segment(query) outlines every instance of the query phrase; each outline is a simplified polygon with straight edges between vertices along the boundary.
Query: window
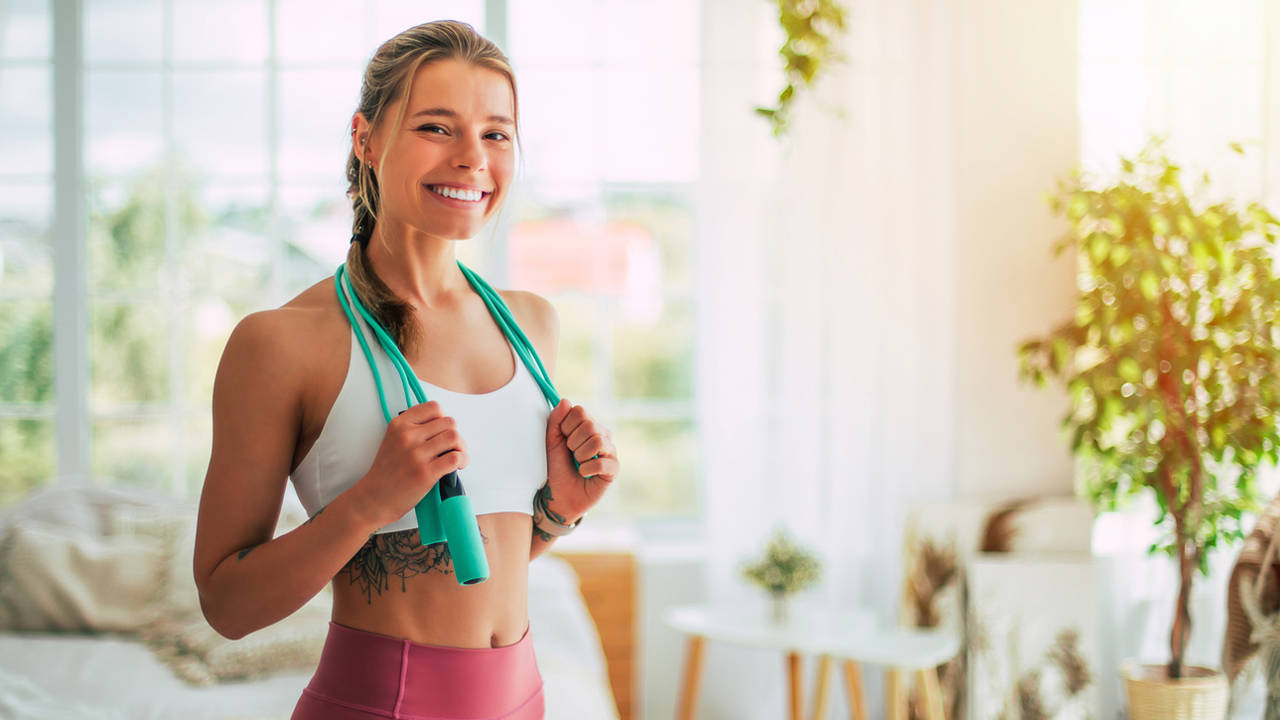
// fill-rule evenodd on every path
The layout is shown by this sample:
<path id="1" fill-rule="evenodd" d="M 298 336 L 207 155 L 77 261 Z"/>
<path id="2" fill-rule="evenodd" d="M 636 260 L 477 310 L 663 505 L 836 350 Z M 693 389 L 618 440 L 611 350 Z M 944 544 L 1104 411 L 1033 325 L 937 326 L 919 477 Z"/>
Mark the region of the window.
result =
<path id="1" fill-rule="evenodd" d="M 527 288 L 548 297 L 560 311 L 562 332 L 557 387 L 613 428 L 630 477 L 595 515 L 606 520 L 697 515 L 693 401 L 692 194 L 697 165 L 697 9 L 682 3 L 563 3 L 560 9 L 498 0 L 425 4 L 411 0 L 364 0 L 340 13 L 321 13 L 302 0 L 238 0 L 214 5 L 193 0 L 105 0 L 82 3 L 79 79 L 82 172 L 62 186 L 54 170 L 54 6 L 26 0 L 0 8 L 0 126 L 7 162 L 0 171 L 0 467 L 0 508 L 70 467 L 80 455 L 93 482 L 146 487 L 190 497 L 198 496 L 209 458 L 212 383 L 222 348 L 236 322 L 250 312 L 277 305 L 331 274 L 345 256 L 351 218 L 344 174 L 351 118 L 364 65 L 378 43 L 413 24 L 445 16 L 469 22 L 484 34 L 486 18 L 497 18 L 491 35 L 512 57 L 521 93 L 523 172 L 495 226 L 459 249 L 459 257 L 499 286 Z M 88 431 L 82 440 L 56 434 L 54 330 L 61 321 L 53 299 L 58 266 L 52 223 L 55 196 L 69 187 L 82 204 L 85 229 L 66 246 L 84 256 L 87 348 L 82 381 Z M 660 32 L 668 38 L 659 48 L 642 39 Z"/>

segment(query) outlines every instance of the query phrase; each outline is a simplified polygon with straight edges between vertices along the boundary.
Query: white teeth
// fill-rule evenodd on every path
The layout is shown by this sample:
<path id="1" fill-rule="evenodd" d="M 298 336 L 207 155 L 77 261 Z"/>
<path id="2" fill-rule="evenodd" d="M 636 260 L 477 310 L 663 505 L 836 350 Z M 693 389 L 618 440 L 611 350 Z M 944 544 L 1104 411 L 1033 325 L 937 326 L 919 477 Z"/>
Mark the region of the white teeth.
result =
<path id="1" fill-rule="evenodd" d="M 445 197 L 472 202 L 476 202 L 482 199 L 483 193 L 478 190 L 467 190 L 444 186 L 429 186 L 430 190 Z"/>

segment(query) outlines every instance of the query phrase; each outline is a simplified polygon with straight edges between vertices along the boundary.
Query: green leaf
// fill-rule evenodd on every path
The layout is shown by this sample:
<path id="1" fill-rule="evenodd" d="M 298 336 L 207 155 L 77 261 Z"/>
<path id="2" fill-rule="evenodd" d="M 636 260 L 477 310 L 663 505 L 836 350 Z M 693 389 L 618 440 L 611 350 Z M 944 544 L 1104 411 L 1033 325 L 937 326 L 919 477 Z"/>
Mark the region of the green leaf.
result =
<path id="1" fill-rule="evenodd" d="M 1117 366 L 1117 373 L 1125 380 L 1129 382 L 1136 383 L 1141 382 L 1141 369 L 1137 361 L 1130 357 L 1124 357 L 1119 362 Z"/>
<path id="2" fill-rule="evenodd" d="M 1096 232 L 1091 235 L 1089 244 L 1090 256 L 1094 264 L 1099 265 L 1103 263 L 1107 258 L 1110 252 L 1111 246 L 1110 238 L 1105 234 Z"/>
<path id="3" fill-rule="evenodd" d="M 1141 274 L 1139 280 L 1139 286 L 1143 295 L 1150 301 L 1154 301 L 1157 297 L 1159 293 L 1159 280 L 1156 274 L 1150 270 L 1144 270 Z"/>

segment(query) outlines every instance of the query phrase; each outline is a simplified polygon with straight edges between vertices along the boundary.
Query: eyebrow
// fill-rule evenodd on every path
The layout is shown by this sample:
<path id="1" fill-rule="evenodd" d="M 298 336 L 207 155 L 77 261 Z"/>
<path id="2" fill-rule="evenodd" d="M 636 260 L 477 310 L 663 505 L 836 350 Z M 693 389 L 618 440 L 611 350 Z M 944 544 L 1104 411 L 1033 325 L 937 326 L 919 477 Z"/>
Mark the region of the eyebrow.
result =
<path id="1" fill-rule="evenodd" d="M 442 116 L 456 119 L 459 115 L 450 108 L 429 108 L 418 111 L 411 117 L 416 118 L 422 116 Z M 514 125 L 514 121 L 509 117 L 501 115 L 492 115 L 487 118 L 487 121 Z"/>

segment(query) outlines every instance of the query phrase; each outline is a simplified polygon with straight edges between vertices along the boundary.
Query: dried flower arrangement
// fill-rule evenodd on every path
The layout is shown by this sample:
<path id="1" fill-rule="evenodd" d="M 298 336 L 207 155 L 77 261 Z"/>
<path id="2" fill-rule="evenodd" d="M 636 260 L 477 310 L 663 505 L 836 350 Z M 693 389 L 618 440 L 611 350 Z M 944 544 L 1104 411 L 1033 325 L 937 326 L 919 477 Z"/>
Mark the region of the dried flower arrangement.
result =
<path id="1" fill-rule="evenodd" d="M 757 561 L 745 564 L 742 569 L 743 576 L 753 583 L 760 586 L 775 596 L 787 596 L 807 588 L 820 578 L 821 564 L 816 554 L 794 543 L 782 529 L 778 529 L 766 547 L 764 556 Z"/>

